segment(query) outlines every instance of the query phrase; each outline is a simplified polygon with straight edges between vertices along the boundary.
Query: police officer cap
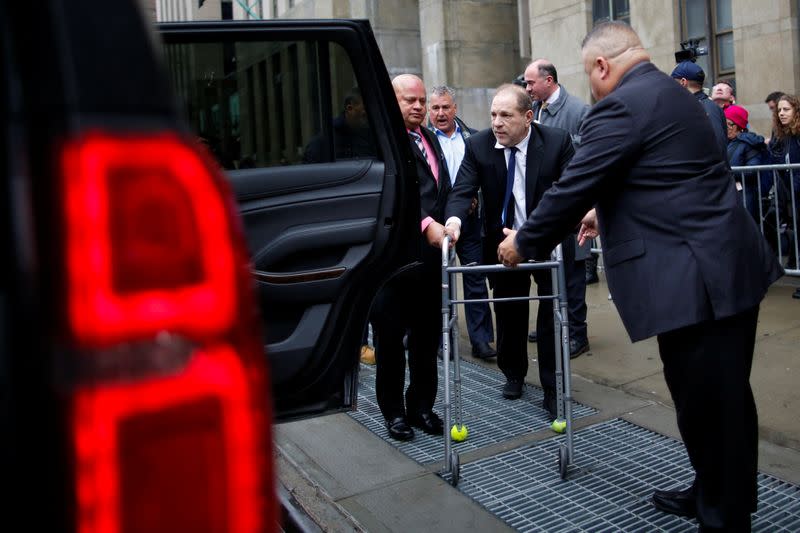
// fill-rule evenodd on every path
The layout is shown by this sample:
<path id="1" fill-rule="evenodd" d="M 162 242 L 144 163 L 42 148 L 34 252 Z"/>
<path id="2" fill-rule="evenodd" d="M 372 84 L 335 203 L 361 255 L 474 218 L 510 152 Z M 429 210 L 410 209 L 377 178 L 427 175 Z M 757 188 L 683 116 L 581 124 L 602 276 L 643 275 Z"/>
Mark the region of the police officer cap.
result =
<path id="1" fill-rule="evenodd" d="M 676 66 L 672 72 L 671 77 L 677 79 L 684 78 L 688 80 L 703 83 L 705 76 L 703 69 L 695 63 L 691 61 L 682 61 Z"/>

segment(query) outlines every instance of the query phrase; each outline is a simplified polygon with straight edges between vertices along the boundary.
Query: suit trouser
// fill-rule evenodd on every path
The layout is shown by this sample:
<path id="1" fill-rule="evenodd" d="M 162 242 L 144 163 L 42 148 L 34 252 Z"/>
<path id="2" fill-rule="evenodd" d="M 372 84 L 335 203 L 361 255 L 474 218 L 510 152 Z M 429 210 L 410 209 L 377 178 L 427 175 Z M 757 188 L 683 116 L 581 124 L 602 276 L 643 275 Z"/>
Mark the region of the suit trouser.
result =
<path id="1" fill-rule="evenodd" d="M 527 341 L 530 301 L 520 301 L 518 302 L 498 302 L 494 303 L 497 327 L 498 366 L 508 379 L 524 379 L 528 369 Z M 548 394 L 555 392 L 555 348 L 552 300 L 540 300 L 536 322 L 539 371 L 541 385 Z M 492 275 L 493 293 L 494 298 L 518 296 L 529 296 L 531 271 L 507 271 Z M 537 271 L 533 275 L 537 285 L 537 291 L 540 296 L 552 295 L 552 284 L 550 271 Z"/>
<path id="2" fill-rule="evenodd" d="M 382 413 L 388 419 L 403 416 L 408 412 L 426 412 L 432 410 L 437 390 L 437 351 L 442 328 L 441 301 L 441 274 L 440 265 L 427 261 L 418 273 L 406 273 L 390 281 L 379 291 L 373 304 L 371 318 L 376 356 L 376 398 Z M 405 395 L 405 408 L 403 395 L 406 361 L 403 338 L 408 333 L 408 353 L 409 385 Z"/>
<path id="3" fill-rule="evenodd" d="M 757 412 L 749 380 L 753 355 L 756 327 L 759 308 L 757 306 L 734 316 L 705 322 L 658 335 L 659 350 L 664 366 L 664 375 L 676 408 L 678 426 L 696 475 L 695 484 L 698 520 L 703 526 L 721 528 L 727 531 L 750 531 L 750 512 L 755 510 L 757 499 L 756 483 L 758 442 Z"/>
<path id="4" fill-rule="evenodd" d="M 481 220 L 477 215 L 477 211 L 467 217 L 461 231 L 461 236 L 456 244 L 456 252 L 462 265 L 473 263 L 481 264 L 482 260 Z M 488 303 L 469 303 L 464 305 L 464 309 L 468 333 L 472 344 L 480 342 L 491 342 L 494 338 L 492 313 Z M 488 292 L 486 281 L 486 275 L 482 273 L 464 273 L 462 277 L 464 292 L 464 299 L 488 299 Z"/>
<path id="5" fill-rule="evenodd" d="M 569 237 L 562 243 L 568 310 L 570 338 L 581 342 L 587 340 L 587 325 L 586 284 L 585 260 L 575 260 L 576 254 L 575 248 L 576 244 L 574 237 Z"/>

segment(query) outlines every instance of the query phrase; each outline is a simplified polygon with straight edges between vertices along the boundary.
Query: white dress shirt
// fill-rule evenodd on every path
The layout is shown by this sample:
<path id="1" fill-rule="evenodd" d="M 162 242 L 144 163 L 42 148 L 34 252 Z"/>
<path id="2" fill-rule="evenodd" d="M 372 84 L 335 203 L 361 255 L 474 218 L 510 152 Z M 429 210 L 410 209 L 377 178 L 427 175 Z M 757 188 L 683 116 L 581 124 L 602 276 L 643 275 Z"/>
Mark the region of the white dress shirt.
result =
<path id="1" fill-rule="evenodd" d="M 433 130 L 440 143 L 447 165 L 450 177 L 451 185 L 454 185 L 458 170 L 463 160 L 465 153 L 465 143 L 461 134 L 461 128 L 456 121 L 456 127 L 452 135 L 449 136 L 441 130 L 434 128 Z"/>
<path id="2" fill-rule="evenodd" d="M 527 219 L 526 210 L 526 164 L 528 145 L 531 133 L 531 128 L 529 128 L 526 137 L 516 145 L 515 162 L 516 165 L 512 193 L 514 197 L 515 205 L 514 219 L 512 229 L 518 230 Z M 512 148 L 503 146 L 498 142 L 495 146 L 496 149 L 502 149 L 504 154 L 504 159 L 508 165 L 509 156 Z"/>

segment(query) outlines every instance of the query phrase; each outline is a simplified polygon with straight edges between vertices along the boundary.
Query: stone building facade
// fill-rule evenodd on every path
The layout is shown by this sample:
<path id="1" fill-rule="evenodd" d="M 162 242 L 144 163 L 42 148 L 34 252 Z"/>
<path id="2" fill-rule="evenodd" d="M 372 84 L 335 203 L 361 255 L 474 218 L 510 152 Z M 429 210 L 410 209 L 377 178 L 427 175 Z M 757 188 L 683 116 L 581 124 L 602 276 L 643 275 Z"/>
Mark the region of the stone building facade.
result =
<path id="1" fill-rule="evenodd" d="M 456 88 L 461 116 L 474 127 L 488 127 L 488 107 L 495 86 L 517 77 L 532 58 L 547 57 L 557 66 L 561 83 L 589 103 L 591 97 L 580 55 L 580 41 L 597 21 L 622 18 L 638 31 L 656 66 L 669 73 L 675 65 L 674 54 L 686 38 L 700 36 L 709 53 L 697 60 L 707 71 L 707 89 L 720 80 L 730 80 L 736 88 L 737 102 L 750 110 L 752 128 L 761 133 L 770 132 L 771 118 L 763 98 L 775 89 L 794 94 L 800 92 L 800 0 L 539 0 L 203 0 L 141 0 L 155 6 L 158 20 L 192 20 L 221 18 L 226 10 L 236 19 L 303 18 L 369 18 L 390 74 L 413 73 L 422 76 L 428 86 L 446 84 Z"/>

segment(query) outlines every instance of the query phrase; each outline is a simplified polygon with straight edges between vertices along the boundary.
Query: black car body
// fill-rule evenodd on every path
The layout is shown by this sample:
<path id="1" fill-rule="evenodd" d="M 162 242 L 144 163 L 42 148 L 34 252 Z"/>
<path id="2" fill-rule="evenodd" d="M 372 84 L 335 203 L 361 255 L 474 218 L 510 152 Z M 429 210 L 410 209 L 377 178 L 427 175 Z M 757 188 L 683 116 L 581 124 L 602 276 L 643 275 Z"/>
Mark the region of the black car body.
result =
<path id="1" fill-rule="evenodd" d="M 2 241 L 7 250 L 0 307 L 0 372 L 3 478 L 10 495 L 6 520 L 36 531 L 251 531 L 271 530 L 276 523 L 271 433 L 272 421 L 353 408 L 360 342 L 372 296 L 391 274 L 412 266 L 417 257 L 419 210 L 410 152 L 386 70 L 366 21 L 292 21 L 269 23 L 166 25 L 160 27 L 162 46 L 133 1 L 44 0 L 33 7 L 15 1 L 0 4 L 0 52 L 2 56 L 0 159 L 3 169 Z M 334 101 L 345 97 L 357 86 L 367 118 L 355 129 L 366 138 L 342 141 L 343 124 Z"/>

